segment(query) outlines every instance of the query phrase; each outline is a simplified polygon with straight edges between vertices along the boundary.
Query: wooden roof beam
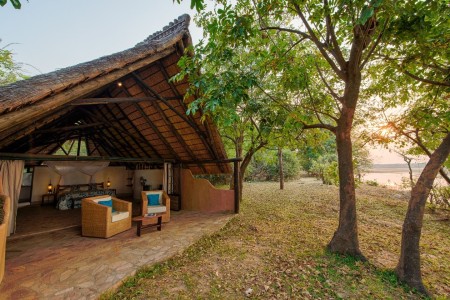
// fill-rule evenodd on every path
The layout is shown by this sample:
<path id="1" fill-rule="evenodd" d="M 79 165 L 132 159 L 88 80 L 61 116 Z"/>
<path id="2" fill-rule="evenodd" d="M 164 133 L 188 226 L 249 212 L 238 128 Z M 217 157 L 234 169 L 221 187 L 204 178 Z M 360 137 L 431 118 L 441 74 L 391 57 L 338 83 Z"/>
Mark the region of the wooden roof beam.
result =
<path id="1" fill-rule="evenodd" d="M 202 135 L 203 133 L 202 131 L 197 128 L 196 124 L 192 123 L 188 118 L 186 115 L 181 113 L 170 104 L 165 97 L 163 97 L 152 88 L 142 79 L 140 77 L 136 72 L 131 72 L 132 76 L 136 79 L 138 84 L 144 89 L 142 90 L 146 90 L 152 94 L 164 103 L 171 110 L 177 114 L 180 118 L 191 126 L 197 134 Z M 163 75 L 164 77 L 164 72 Z"/>
<path id="2" fill-rule="evenodd" d="M 143 153 L 148 157 L 152 157 L 153 156 L 149 154 L 136 139 L 133 134 L 132 134 L 127 130 L 126 129 L 124 125 L 119 121 L 118 120 L 116 116 L 108 106 L 105 106 L 105 107 L 109 114 L 114 117 L 116 121 L 122 129 L 124 131 L 129 133 L 129 135 L 128 135 L 131 139 L 142 152 Z"/>
<path id="3" fill-rule="evenodd" d="M 95 122 L 95 123 L 86 124 L 82 125 L 68 126 L 60 128 L 55 128 L 39 130 L 37 130 L 32 134 L 38 134 L 55 132 L 66 131 L 74 131 L 82 129 L 93 127 L 103 126 L 103 123 L 99 122 Z"/>
<path id="4" fill-rule="evenodd" d="M 106 156 L 77 156 L 55 155 L 47 155 L 24 153 L 0 153 L 1 157 L 8 160 L 19 160 L 46 161 L 44 160 L 53 161 L 101 161 L 120 162 L 139 163 L 137 162 L 154 163 L 161 163 L 165 160 L 158 160 L 150 158 L 144 157 L 138 158 L 128 157 Z"/>
<path id="5" fill-rule="evenodd" d="M 108 126 L 105 126 L 105 130 L 102 135 L 101 137 L 98 137 L 98 141 L 101 140 L 107 144 L 111 149 L 115 149 L 115 152 L 121 154 L 119 155 L 124 156 L 129 155 L 129 153 L 127 152 L 122 151 L 122 150 L 127 148 L 127 145 L 122 144 L 119 140 L 120 139 L 115 138 L 113 133 L 111 131 Z M 112 144 L 112 140 L 118 144 L 121 146 L 119 147 L 114 147 L 114 144 Z M 108 135 L 104 134 L 107 132 L 109 135 L 109 136 L 106 140 L 104 137 Z M 97 134 L 99 131 L 100 130 L 96 130 Z M 122 139 L 123 139 L 122 135 L 120 135 Z"/>
<path id="6" fill-rule="evenodd" d="M 136 149 L 128 144 L 128 141 L 125 138 L 117 128 L 115 126 L 110 128 L 106 127 L 105 128 L 107 132 L 111 134 L 111 138 L 115 140 L 119 144 L 126 149 L 129 149 L 138 157 L 142 156 L 136 151 Z M 114 123 L 110 121 L 109 121 L 107 117 L 100 108 L 97 107 L 96 109 L 101 115 L 103 120 L 105 120 L 109 123 Z M 114 135 L 112 129 L 119 135 L 120 139 L 126 143 L 127 143 L 128 145 L 124 144 L 118 139 L 116 135 Z M 130 151 L 126 151 L 129 157 L 130 155 Z"/>
<path id="7" fill-rule="evenodd" d="M 174 157 L 178 160 L 180 160 L 180 158 L 177 153 L 173 150 L 171 146 L 166 139 L 161 133 L 148 116 L 145 112 L 140 105 L 140 103 L 133 103 L 134 107 L 136 108 L 147 123 L 157 135 L 171 154 Z M 122 88 L 123 92 L 127 94 L 129 96 L 131 96 L 128 90 L 125 86 L 122 86 Z"/>
<path id="8" fill-rule="evenodd" d="M 171 132 L 176 138 L 181 145 L 186 151 L 191 158 L 194 159 L 196 157 L 190 148 L 186 143 L 182 137 L 180 135 L 176 129 L 164 113 L 161 108 L 157 102 L 152 102 L 151 104 L 155 108 L 162 118 L 167 126 L 169 127 Z M 138 81 L 137 82 L 141 87 L 143 89 L 144 93 L 148 94 L 152 90 L 137 74 L 133 72 L 132 74 L 134 78 Z M 200 168 L 207 174 L 206 170 L 202 164 L 199 164 Z"/>
<path id="9" fill-rule="evenodd" d="M 215 159 L 219 159 L 219 157 L 215 149 L 216 148 L 211 147 L 211 144 L 206 139 L 205 135 L 204 135 L 203 131 L 201 131 L 196 122 L 192 114 L 186 115 L 188 117 L 191 122 L 190 124 L 193 128 L 198 134 L 203 143 L 203 144 L 208 150 L 211 156 Z M 166 81 L 170 87 L 173 93 L 178 97 L 179 97 L 183 98 L 178 91 L 175 86 L 170 80 L 170 77 L 163 65 L 161 61 L 157 62 L 159 68 L 163 75 Z M 181 98 L 180 103 L 181 107 L 182 106 L 185 111 L 187 111 L 187 108 L 185 104 Z M 223 165 L 219 164 L 219 167 L 222 172 L 224 171 Z M 209 129 L 208 127 L 207 129 L 208 133 L 211 133 Z M 209 135 L 212 136 L 211 134 Z"/>
<path id="10" fill-rule="evenodd" d="M 157 158 L 162 158 L 158 151 L 154 148 L 152 144 L 144 137 L 140 131 L 136 126 L 128 117 L 123 111 L 120 106 L 120 105 L 116 103 L 115 105 L 121 114 L 132 127 L 137 133 L 140 137 L 144 144 L 145 144 L 150 148 Z"/>
<path id="11" fill-rule="evenodd" d="M 150 96 L 146 97 L 120 97 L 92 98 L 78 99 L 70 103 L 71 106 L 80 106 L 99 105 L 103 105 L 119 103 L 129 103 L 149 101 L 159 101 L 160 99 L 156 97 L 153 97 Z M 182 100 L 182 97 L 168 97 L 170 98 L 165 98 L 168 100 Z"/>

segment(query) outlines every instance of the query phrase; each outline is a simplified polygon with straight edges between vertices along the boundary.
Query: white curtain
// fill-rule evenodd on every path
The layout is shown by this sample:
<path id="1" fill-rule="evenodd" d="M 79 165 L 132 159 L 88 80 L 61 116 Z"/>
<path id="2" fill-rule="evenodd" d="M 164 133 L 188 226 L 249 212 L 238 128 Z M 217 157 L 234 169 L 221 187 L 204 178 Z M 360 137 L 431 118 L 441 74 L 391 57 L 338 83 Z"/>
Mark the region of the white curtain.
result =
<path id="1" fill-rule="evenodd" d="M 18 204 L 21 187 L 22 183 L 24 167 L 24 161 L 15 160 L 15 161 L 8 160 L 0 161 L 0 177 L 2 180 L 1 184 L 3 189 L 3 194 L 8 195 L 11 199 L 9 227 L 9 231 L 8 236 L 14 233 L 16 228 L 16 220 Z"/>
<path id="2" fill-rule="evenodd" d="M 98 172 L 102 170 L 108 166 L 110 162 L 98 162 L 76 161 L 46 161 L 43 163 L 52 169 L 61 176 L 58 184 L 64 184 L 64 176 L 71 174 L 74 172 L 80 172 L 89 176 L 90 176 L 90 182 L 94 184 L 93 176 Z"/>

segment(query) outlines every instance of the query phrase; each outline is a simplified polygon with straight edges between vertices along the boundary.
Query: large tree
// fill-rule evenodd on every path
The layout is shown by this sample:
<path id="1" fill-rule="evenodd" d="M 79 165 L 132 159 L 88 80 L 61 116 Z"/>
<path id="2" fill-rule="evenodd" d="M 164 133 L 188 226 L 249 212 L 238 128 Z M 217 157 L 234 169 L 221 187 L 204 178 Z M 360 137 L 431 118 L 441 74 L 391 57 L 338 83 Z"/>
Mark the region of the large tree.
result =
<path id="1" fill-rule="evenodd" d="M 244 52 L 252 54 L 253 60 L 247 60 L 245 64 L 237 64 L 225 71 L 231 73 L 239 72 L 243 68 L 271 77 L 271 86 L 266 87 L 257 80 L 253 85 L 259 87 L 276 105 L 295 106 L 288 117 L 296 121 L 297 127 L 292 125 L 291 132 L 295 135 L 295 130 L 318 128 L 329 130 L 335 135 L 338 155 L 340 194 L 339 226 L 328 246 L 331 251 L 363 257 L 359 247 L 356 212 L 355 183 L 354 179 L 351 132 L 363 80 L 363 70 L 371 60 L 387 22 L 387 16 L 381 5 L 381 0 L 363 1 L 320 1 L 316 0 L 302 1 L 275 0 L 254 2 L 249 0 L 231 1 L 218 1 L 220 8 L 202 13 L 199 19 L 208 39 L 202 47 L 205 59 L 222 64 L 236 55 L 235 48 L 246 49 Z M 204 97 L 199 99 L 203 108 L 220 105 L 220 99 Z M 236 106 L 246 99 L 234 96 L 233 102 Z M 192 1 L 194 6 L 201 1 Z"/>
<path id="2" fill-rule="evenodd" d="M 403 107 L 407 108 L 399 117 L 390 119 L 386 128 L 392 131 L 395 135 L 397 143 L 410 147 L 409 152 L 413 154 L 424 154 L 428 156 L 429 160 L 412 189 L 407 212 L 403 225 L 400 257 L 396 270 L 398 277 L 411 286 L 422 292 L 427 293 L 422 281 L 420 265 L 420 250 L 419 245 L 421 234 L 425 205 L 438 171 L 448 184 L 450 182 L 448 174 L 443 167 L 450 164 L 448 158 L 450 151 L 450 103 L 448 97 L 450 90 L 450 69 L 449 58 L 450 28 L 448 18 L 450 8 L 445 1 L 415 1 L 398 2 L 396 17 L 392 21 L 390 28 L 386 33 L 389 37 L 389 46 L 381 48 L 379 55 L 386 63 L 383 74 L 386 79 L 383 88 L 387 93 L 382 95 L 387 106 L 395 106 L 391 99 L 396 94 L 404 100 Z"/>

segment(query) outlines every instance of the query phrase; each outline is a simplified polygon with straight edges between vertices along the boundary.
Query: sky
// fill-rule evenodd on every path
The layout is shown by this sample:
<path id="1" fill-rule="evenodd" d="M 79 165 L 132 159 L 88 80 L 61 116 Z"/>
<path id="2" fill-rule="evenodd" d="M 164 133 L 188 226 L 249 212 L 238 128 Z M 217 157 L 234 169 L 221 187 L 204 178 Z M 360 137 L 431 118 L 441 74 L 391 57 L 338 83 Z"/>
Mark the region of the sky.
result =
<path id="1" fill-rule="evenodd" d="M 27 75 L 31 76 L 84 62 L 127 49 L 142 41 L 151 34 L 161 29 L 179 16 L 188 13 L 192 18 L 196 11 L 190 9 L 190 0 L 185 0 L 180 4 L 175 3 L 171 0 L 137 0 L 129 1 L 107 0 L 28 0 L 21 0 L 22 8 L 18 10 L 14 9 L 10 3 L 0 9 L 0 47 L 4 47 L 9 44 L 8 49 L 13 51 L 15 61 L 22 63 Z M 202 36 L 202 30 L 196 27 L 191 19 L 190 31 L 195 44 Z"/>
<path id="2" fill-rule="evenodd" d="M 185 0 L 180 4 L 175 3 L 171 0 L 135 0 L 129 1 L 107 0 L 28 0 L 21 0 L 22 8 L 16 11 L 9 2 L 5 7 L 0 7 L 0 47 L 6 47 L 14 52 L 14 61 L 23 64 L 23 69 L 27 75 L 31 76 L 50 72 L 55 70 L 91 60 L 130 48 L 142 41 L 154 32 L 158 31 L 182 14 L 195 15 L 195 11 L 190 9 L 190 0 Z M 374 163 L 403 163 L 402 158 L 397 154 L 380 148 L 370 152 Z M 202 38 L 202 31 L 191 19 L 190 31 L 194 44 Z"/>

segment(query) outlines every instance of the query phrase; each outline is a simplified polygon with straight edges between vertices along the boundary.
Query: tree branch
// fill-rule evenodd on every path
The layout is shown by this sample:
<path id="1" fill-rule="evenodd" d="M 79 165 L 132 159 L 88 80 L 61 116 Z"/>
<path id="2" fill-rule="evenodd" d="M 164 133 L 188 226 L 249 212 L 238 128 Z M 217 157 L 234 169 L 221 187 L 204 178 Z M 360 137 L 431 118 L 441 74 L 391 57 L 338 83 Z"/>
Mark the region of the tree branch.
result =
<path id="1" fill-rule="evenodd" d="M 335 92 L 333 90 L 326 80 L 325 79 L 319 67 L 316 62 L 316 67 L 318 71 L 320 77 L 323 82 L 331 95 L 337 100 L 341 103 L 343 103 L 343 98 L 341 97 Z"/>
<path id="2" fill-rule="evenodd" d="M 379 34 L 376 40 L 372 45 L 368 53 L 365 58 L 364 58 L 362 63 L 360 66 L 360 70 L 362 70 L 367 63 L 374 52 L 376 48 L 379 44 L 387 26 L 389 19 L 389 17 L 385 22 L 382 30 Z"/>
<path id="3" fill-rule="evenodd" d="M 303 129 L 326 129 L 330 131 L 335 134 L 336 134 L 336 127 L 332 126 L 328 124 L 305 124 L 305 123 L 301 121 L 302 125 L 303 125 Z"/>
<path id="4" fill-rule="evenodd" d="M 333 45 L 332 52 L 333 55 L 336 60 L 341 68 L 342 70 L 345 66 L 346 62 L 343 56 L 340 48 L 338 43 L 333 24 L 332 23 L 330 11 L 329 9 L 326 15 L 326 18 L 327 36 L 329 35 L 330 36 L 332 45 Z M 329 5 L 328 0 L 324 0 L 324 8 L 327 9 Z"/>
<path id="5" fill-rule="evenodd" d="M 335 62 L 331 59 L 323 45 L 318 39 L 302 12 L 299 6 L 300 5 L 293 3 L 295 4 L 293 4 L 298 15 L 307 29 L 310 37 L 310 40 L 313 41 L 316 46 L 321 53 L 322 55 L 329 64 L 333 70 L 338 76 L 340 78 L 345 81 L 346 77 L 346 76 L 344 72 L 336 66 Z"/>
<path id="6" fill-rule="evenodd" d="M 428 84 L 441 86 L 450 87 L 450 83 L 446 82 L 442 82 L 430 80 L 428 79 L 422 78 L 418 76 L 413 74 L 406 70 L 403 70 L 404 73 L 414 79 L 418 81 L 420 81 Z"/>
<path id="7" fill-rule="evenodd" d="M 294 29 L 286 28 L 275 26 L 267 26 L 265 27 L 261 27 L 260 30 L 275 30 L 287 32 L 295 33 L 303 37 L 303 38 L 312 40 L 311 36 L 310 36 L 304 32 L 303 32 L 299 30 Z"/>

